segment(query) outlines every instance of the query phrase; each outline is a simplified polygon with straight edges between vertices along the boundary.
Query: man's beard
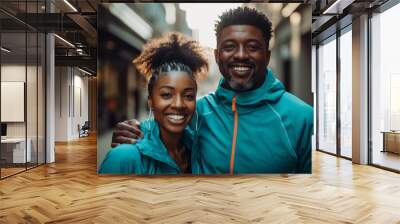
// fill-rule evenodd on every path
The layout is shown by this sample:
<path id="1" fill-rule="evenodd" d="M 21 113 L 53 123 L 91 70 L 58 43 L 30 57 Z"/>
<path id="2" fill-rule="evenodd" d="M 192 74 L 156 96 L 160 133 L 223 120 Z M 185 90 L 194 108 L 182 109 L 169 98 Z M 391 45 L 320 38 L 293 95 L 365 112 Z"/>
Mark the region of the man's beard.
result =
<path id="1" fill-rule="evenodd" d="M 223 85 L 223 86 L 228 88 L 236 92 L 244 92 L 250 90 L 255 86 L 256 82 L 255 78 L 255 74 L 253 73 L 248 81 L 244 83 L 239 83 L 235 81 L 231 78 L 233 76 L 229 74 L 229 66 L 230 65 L 224 66 L 222 63 L 218 63 L 219 68 L 222 75 L 224 76 L 225 81 Z M 252 64 L 254 70 L 255 65 Z M 222 74 L 227 74 L 229 75 L 225 76 Z M 249 64 L 251 63 L 249 62 L 245 62 Z"/>
<path id="2" fill-rule="evenodd" d="M 244 92 L 249 90 L 253 88 L 255 84 L 255 81 L 252 77 L 248 82 L 242 83 L 235 82 L 235 81 L 231 79 L 227 80 L 226 81 L 230 88 L 236 92 Z"/>

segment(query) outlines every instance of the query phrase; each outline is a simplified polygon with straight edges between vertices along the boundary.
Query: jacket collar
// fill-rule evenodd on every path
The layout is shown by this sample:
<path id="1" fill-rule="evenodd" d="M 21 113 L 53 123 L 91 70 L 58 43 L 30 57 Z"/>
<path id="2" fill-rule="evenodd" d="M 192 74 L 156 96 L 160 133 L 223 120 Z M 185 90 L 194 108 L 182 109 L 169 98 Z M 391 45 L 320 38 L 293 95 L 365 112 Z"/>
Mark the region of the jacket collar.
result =
<path id="1" fill-rule="evenodd" d="M 160 162 L 167 164 L 172 167 L 180 171 L 179 167 L 176 163 L 170 156 L 164 144 L 160 139 L 159 124 L 153 119 L 144 121 L 141 125 L 141 129 L 146 128 L 146 129 L 150 128 L 150 130 L 146 132 L 145 137 L 137 143 L 138 147 L 140 153 Z M 186 150 L 191 150 L 193 134 L 188 128 L 184 129 L 183 137 L 184 143 Z"/>

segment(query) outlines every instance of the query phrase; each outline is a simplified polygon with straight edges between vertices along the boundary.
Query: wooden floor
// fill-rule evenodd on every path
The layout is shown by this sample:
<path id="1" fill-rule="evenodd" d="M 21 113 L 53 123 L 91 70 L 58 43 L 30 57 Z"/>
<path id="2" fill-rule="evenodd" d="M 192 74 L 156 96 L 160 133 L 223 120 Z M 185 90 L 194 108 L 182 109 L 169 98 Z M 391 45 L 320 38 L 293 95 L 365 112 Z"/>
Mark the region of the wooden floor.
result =
<path id="1" fill-rule="evenodd" d="M 26 169 L 31 169 L 37 167 L 37 166 L 36 162 L 35 164 L 31 163 L 27 163 L 27 167 L 25 167 L 25 164 L 18 164 L 18 167 L 11 167 L 1 168 L 1 178 L 4 178 L 18 173 L 28 170 Z"/>
<path id="2" fill-rule="evenodd" d="M 25 167 L 21 168 L 22 167 L 18 167 L 16 168 L 1 168 L 1 176 L 2 178 L 5 177 L 21 172 L 26 170 L 26 168 Z"/>
<path id="3" fill-rule="evenodd" d="M 352 165 L 350 161 L 341 159 L 319 152 L 313 153 L 313 175 L 293 175 L 287 176 L 273 175 L 194 177 L 143 177 L 121 176 L 98 176 L 96 172 L 96 146 L 94 136 L 79 141 L 56 145 L 56 163 L 39 167 L 0 181 L 0 223 L 174 223 L 344 223 L 400 223 L 400 175 L 369 166 Z"/>

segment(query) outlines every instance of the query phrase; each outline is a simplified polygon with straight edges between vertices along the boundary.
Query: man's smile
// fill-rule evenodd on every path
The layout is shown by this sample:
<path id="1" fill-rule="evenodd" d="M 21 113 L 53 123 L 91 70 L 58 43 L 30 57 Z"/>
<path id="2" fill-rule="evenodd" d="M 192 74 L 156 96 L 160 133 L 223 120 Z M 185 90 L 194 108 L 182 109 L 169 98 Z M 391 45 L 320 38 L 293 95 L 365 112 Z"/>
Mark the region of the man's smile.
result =
<path id="1" fill-rule="evenodd" d="M 232 75 L 237 77 L 238 78 L 249 78 L 251 75 L 253 71 L 254 66 L 248 63 L 244 64 L 245 63 L 234 63 L 228 66 L 231 71 Z"/>

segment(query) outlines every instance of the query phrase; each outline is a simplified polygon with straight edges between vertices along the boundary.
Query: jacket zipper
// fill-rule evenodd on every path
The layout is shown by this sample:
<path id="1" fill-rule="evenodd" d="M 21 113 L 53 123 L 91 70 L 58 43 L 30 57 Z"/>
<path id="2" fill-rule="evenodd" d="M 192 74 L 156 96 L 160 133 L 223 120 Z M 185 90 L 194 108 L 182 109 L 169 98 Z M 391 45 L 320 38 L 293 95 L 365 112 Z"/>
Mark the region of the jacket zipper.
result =
<path id="1" fill-rule="evenodd" d="M 232 142 L 231 154 L 230 163 L 230 173 L 231 175 L 234 174 L 234 163 L 235 157 L 236 143 L 237 137 L 238 119 L 238 114 L 236 104 L 236 96 L 234 96 L 232 100 L 232 111 L 234 114 L 234 126 Z"/>

